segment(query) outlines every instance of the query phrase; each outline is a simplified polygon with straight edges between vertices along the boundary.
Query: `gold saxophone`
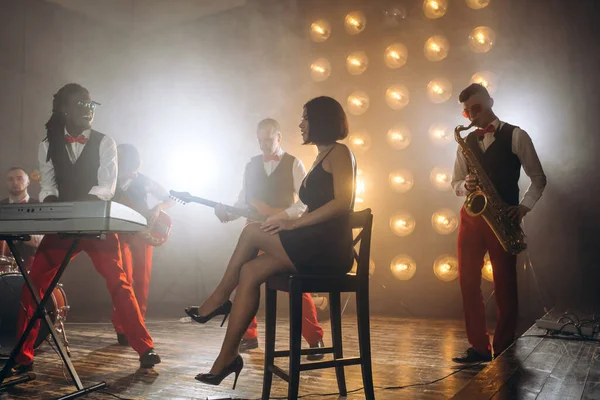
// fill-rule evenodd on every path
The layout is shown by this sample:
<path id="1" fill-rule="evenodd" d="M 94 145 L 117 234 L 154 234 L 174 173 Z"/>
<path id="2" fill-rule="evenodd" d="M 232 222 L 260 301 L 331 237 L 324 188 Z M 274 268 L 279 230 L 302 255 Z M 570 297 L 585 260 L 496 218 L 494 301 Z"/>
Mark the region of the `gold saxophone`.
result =
<path id="1" fill-rule="evenodd" d="M 520 226 L 520 222 L 516 222 L 508 216 L 509 205 L 502 199 L 474 153 L 461 136 L 461 132 L 473 128 L 474 122 L 467 127 L 460 125 L 455 128 L 454 133 L 455 138 L 467 162 L 469 173 L 475 175 L 478 181 L 478 186 L 476 190 L 468 195 L 465 201 L 464 205 L 466 213 L 471 216 L 477 216 L 481 215 L 492 230 L 506 252 L 516 255 L 526 249 L 525 236 L 523 231 Z"/>

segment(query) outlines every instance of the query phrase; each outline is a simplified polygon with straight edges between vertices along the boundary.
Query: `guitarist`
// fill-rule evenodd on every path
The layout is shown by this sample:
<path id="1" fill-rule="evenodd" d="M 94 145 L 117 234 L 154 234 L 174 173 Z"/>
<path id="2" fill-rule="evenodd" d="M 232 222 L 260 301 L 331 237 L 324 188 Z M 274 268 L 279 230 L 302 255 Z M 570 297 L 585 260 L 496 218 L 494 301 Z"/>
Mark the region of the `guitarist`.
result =
<path id="1" fill-rule="evenodd" d="M 281 133 L 279 123 L 273 119 L 265 119 L 259 122 L 257 129 L 257 139 L 262 154 L 252 158 L 246 166 L 243 181 L 243 186 L 235 206 L 241 208 L 255 207 L 259 213 L 270 215 L 266 222 L 281 219 L 297 219 L 306 211 L 306 206 L 297 198 L 300 187 L 306 175 L 305 167 L 299 159 L 283 151 L 281 147 Z M 302 335 L 312 348 L 324 347 L 323 340 L 323 329 L 318 323 L 315 305 L 310 294 L 306 292 L 303 296 L 303 308 Z M 257 321 L 254 317 L 240 344 L 240 351 L 244 352 L 258 347 Z M 217 206 L 214 212 L 221 222 L 231 221 L 239 217 L 226 213 L 221 207 Z M 308 355 L 308 360 L 319 360 L 323 358 L 323 354 Z"/>
<path id="2" fill-rule="evenodd" d="M 153 223 L 158 217 L 161 211 L 168 209 L 174 205 L 174 201 L 170 199 L 168 191 L 152 179 L 138 172 L 142 163 L 138 150 L 132 144 L 122 144 L 117 147 L 118 161 L 118 176 L 115 200 L 132 208 L 147 217 L 149 224 Z M 122 258 L 126 272 L 133 283 L 133 287 L 142 317 L 145 317 L 151 277 L 153 246 L 147 243 L 144 237 L 138 234 L 119 234 L 122 246 Z M 121 321 L 117 317 L 117 313 L 113 310 L 113 321 L 119 345 L 128 345 Z M 158 200 L 158 204 L 152 208 L 148 205 L 148 195 Z"/>

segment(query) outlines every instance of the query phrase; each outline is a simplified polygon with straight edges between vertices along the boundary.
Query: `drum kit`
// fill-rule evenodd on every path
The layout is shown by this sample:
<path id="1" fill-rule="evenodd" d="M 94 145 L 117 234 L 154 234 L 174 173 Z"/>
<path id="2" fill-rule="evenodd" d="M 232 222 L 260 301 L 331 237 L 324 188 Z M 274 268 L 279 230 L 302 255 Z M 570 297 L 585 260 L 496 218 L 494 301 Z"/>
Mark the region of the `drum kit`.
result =
<path id="1" fill-rule="evenodd" d="M 25 282 L 25 280 L 19 270 L 15 260 L 6 242 L 0 241 L 0 248 L 0 357 L 8 357 L 17 340 L 16 332 L 18 315 L 22 306 L 20 302 L 22 288 Z M 69 308 L 66 295 L 62 285 L 58 284 L 54 290 L 51 296 L 52 301 L 47 303 L 46 310 L 57 332 L 61 334 L 65 346 L 68 350 L 68 341 L 66 335 L 64 324 L 66 321 Z M 49 337 L 49 331 L 45 324 L 41 324 L 40 328 L 34 347 L 37 348 Z"/>

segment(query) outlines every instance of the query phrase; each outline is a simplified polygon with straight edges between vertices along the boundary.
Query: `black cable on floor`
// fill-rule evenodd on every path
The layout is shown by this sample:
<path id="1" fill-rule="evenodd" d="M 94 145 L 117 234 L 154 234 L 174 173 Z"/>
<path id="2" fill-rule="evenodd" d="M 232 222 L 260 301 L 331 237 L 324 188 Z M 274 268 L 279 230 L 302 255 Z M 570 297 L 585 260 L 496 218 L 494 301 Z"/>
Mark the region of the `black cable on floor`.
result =
<path id="1" fill-rule="evenodd" d="M 398 390 L 412 387 L 421 386 L 425 386 L 437 383 L 447 378 L 465 370 L 474 368 L 482 364 L 482 362 L 478 362 L 464 366 L 444 376 L 428 382 L 417 383 L 400 386 L 375 386 L 376 391 L 393 390 Z M 314 393 L 306 394 L 298 396 L 298 398 L 315 397 L 339 396 L 339 392 L 332 393 Z M 348 394 L 358 392 L 364 390 L 364 387 L 360 387 L 360 388 L 352 390 L 347 391 Z M 277 400 L 286 400 L 287 396 L 283 397 L 270 397 L 270 399 Z M 261 398 L 256 398 L 255 400 L 261 400 Z"/>

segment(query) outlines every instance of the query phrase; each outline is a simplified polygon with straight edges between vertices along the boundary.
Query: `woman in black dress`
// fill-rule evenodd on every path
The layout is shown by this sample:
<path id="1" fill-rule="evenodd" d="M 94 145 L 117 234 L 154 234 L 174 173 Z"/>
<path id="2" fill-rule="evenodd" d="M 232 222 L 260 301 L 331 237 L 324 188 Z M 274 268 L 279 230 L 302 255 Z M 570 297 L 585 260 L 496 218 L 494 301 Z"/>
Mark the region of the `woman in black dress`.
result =
<path id="1" fill-rule="evenodd" d="M 350 213 L 353 207 L 356 165 L 352 153 L 346 146 L 336 142 L 347 137 L 348 129 L 346 116 L 340 104 L 330 97 L 318 97 L 305 104 L 300 125 L 304 143 L 317 145 L 318 155 L 299 192 L 300 199 L 307 205 L 307 211 L 297 220 L 278 220 L 268 223 L 256 223 L 247 225 L 241 234 L 221 282 L 210 297 L 199 307 L 198 314 L 205 322 L 218 315 L 231 315 L 221 350 L 209 373 L 199 374 L 196 379 L 205 383 L 217 385 L 229 374 L 235 373 L 234 387 L 244 362 L 238 352 L 238 347 L 242 337 L 258 308 L 260 297 L 260 285 L 273 275 L 284 273 L 301 273 L 335 275 L 348 273 L 353 264 L 352 233 L 350 222 Z M 233 304 L 228 298 L 237 287 L 237 291 Z M 260 249 L 265 253 L 257 256 Z"/>

